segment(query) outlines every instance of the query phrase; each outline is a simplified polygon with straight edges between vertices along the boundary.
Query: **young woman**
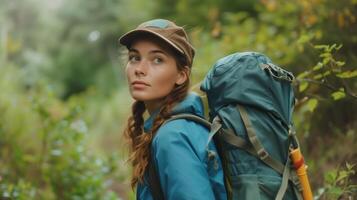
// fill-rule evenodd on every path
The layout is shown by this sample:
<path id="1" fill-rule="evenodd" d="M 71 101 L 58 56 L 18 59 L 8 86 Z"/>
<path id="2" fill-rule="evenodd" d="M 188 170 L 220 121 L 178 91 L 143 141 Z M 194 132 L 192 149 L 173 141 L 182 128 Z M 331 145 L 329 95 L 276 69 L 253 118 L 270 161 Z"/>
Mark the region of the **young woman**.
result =
<path id="1" fill-rule="evenodd" d="M 131 182 L 132 188 L 137 187 L 137 198 L 146 200 L 155 199 L 200 199 L 204 200 L 217 199 L 227 199 L 221 162 L 213 142 L 207 144 L 209 130 L 196 122 L 184 119 L 173 120 L 163 123 L 173 115 L 183 113 L 188 113 L 203 117 L 203 108 L 201 100 L 197 95 L 188 92 L 190 81 L 190 73 L 195 52 L 188 40 L 187 35 L 183 28 L 168 20 L 156 19 L 141 24 L 135 29 L 123 35 L 119 40 L 121 44 L 126 46 L 128 50 L 128 61 L 126 67 L 126 72 L 130 93 L 135 101 L 132 106 L 132 116 L 129 118 L 125 133 L 130 145 L 130 159 L 133 169 Z M 158 184 L 153 184 L 150 174 L 150 165 L 155 171 Z M 158 186 L 160 190 L 161 198 L 154 194 Z M 145 121 L 143 114 L 147 111 L 150 116 Z"/>

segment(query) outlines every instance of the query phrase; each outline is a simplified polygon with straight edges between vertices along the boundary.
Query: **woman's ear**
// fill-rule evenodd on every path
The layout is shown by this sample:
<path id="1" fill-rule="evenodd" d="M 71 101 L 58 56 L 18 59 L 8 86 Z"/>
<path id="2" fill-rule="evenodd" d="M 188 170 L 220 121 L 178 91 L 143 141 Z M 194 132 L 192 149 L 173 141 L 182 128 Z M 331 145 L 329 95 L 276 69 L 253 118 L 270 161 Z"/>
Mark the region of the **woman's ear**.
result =
<path id="1" fill-rule="evenodd" d="M 179 71 L 176 82 L 174 82 L 178 85 L 180 85 L 184 83 L 188 78 L 190 71 L 188 67 L 189 66 L 185 66 L 185 68 L 183 70 Z"/>

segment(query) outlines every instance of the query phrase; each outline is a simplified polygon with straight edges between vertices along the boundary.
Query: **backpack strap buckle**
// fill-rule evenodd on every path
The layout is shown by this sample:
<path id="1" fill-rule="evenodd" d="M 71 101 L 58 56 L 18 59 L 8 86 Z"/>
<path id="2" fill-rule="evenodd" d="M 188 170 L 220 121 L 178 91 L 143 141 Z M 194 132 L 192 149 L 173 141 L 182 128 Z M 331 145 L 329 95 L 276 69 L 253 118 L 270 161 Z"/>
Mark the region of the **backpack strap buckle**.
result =
<path id="1" fill-rule="evenodd" d="M 296 131 L 292 123 L 291 125 L 290 123 L 288 133 L 289 138 L 291 138 L 291 144 L 294 149 L 299 148 L 300 145 L 299 144 L 298 139 L 296 135 Z"/>
<path id="2" fill-rule="evenodd" d="M 214 118 L 211 125 L 209 135 L 206 146 L 207 146 L 217 132 L 219 132 L 219 130 L 220 130 L 222 126 L 220 117 L 218 115 L 215 117 Z"/>
<path id="3" fill-rule="evenodd" d="M 265 160 L 269 155 L 269 154 L 266 150 L 262 148 L 263 149 L 259 149 L 257 152 L 258 155 L 261 160 Z"/>

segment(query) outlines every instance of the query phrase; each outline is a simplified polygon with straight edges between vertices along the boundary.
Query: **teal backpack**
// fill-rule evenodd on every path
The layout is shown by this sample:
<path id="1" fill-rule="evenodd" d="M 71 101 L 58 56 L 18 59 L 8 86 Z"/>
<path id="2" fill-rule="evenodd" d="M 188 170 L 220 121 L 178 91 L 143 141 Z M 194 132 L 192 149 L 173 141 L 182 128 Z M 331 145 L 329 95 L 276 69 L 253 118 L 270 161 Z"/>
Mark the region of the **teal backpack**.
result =
<path id="1" fill-rule="evenodd" d="M 298 144 L 293 130 L 292 115 L 294 104 L 294 95 L 292 85 L 294 77 L 291 73 L 273 64 L 269 58 L 262 54 L 254 52 L 245 52 L 230 55 L 218 60 L 202 82 L 200 88 L 207 96 L 209 111 L 209 121 L 193 115 L 183 114 L 173 116 L 167 121 L 183 118 L 192 120 L 207 126 L 210 130 L 210 139 L 214 139 L 223 163 L 225 178 L 225 183 L 228 194 L 228 199 L 258 200 L 279 199 L 298 200 L 302 199 L 300 184 L 295 170 L 292 166 L 289 156 L 289 148 L 297 148 Z M 155 199 L 163 199 L 157 196 L 160 192 L 153 188 Z"/>

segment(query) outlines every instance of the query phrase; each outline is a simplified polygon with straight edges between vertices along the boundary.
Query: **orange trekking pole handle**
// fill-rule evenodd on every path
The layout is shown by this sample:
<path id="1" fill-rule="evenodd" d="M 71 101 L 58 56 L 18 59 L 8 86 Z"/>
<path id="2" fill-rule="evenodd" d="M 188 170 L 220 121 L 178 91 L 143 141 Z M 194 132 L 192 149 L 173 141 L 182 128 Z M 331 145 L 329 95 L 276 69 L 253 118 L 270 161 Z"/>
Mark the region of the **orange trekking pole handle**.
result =
<path id="1" fill-rule="evenodd" d="M 298 177 L 301 184 L 302 190 L 302 195 L 304 200 L 313 200 L 313 196 L 310 185 L 309 180 L 307 174 L 307 167 L 305 164 L 304 159 L 301 152 L 299 148 L 295 148 L 297 149 L 292 149 L 290 152 L 290 156 L 292 161 Z"/>

